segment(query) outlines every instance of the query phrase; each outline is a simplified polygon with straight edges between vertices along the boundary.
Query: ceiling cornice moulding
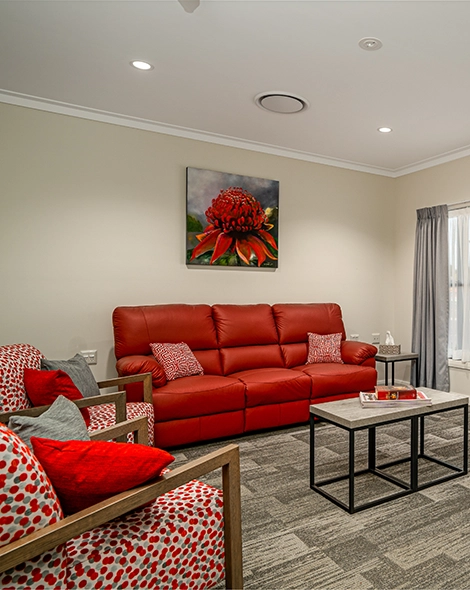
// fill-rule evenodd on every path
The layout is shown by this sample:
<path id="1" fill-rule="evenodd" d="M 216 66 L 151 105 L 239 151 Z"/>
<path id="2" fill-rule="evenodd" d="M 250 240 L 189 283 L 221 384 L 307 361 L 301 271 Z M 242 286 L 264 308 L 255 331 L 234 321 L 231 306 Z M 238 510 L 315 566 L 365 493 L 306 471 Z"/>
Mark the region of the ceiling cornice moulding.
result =
<path id="1" fill-rule="evenodd" d="M 470 155 L 470 146 L 456 150 L 407 166 L 397 169 L 387 169 L 363 164 L 275 146 L 197 130 L 109 112 L 18 93 L 0 89 L 0 102 L 17 106 L 101 122 L 194 140 L 263 153 L 362 172 L 394 178 L 409 174 Z"/>

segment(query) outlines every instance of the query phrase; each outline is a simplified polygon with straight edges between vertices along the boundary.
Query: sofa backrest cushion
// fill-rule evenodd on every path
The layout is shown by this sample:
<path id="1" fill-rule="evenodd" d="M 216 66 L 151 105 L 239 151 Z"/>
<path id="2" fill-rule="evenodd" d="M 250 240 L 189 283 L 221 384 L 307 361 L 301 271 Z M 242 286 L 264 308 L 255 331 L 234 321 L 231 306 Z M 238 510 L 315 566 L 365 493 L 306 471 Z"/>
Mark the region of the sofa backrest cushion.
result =
<path id="1" fill-rule="evenodd" d="M 333 303 L 326 303 L 290 304 L 276 304 L 272 306 L 274 318 L 279 335 L 279 339 L 284 360 L 288 368 L 306 363 L 308 351 L 308 332 L 324 335 L 326 334 L 341 333 L 343 341 L 346 337 L 340 305 Z"/>
<path id="2" fill-rule="evenodd" d="M 261 345 L 259 346 L 249 346 L 226 348 L 221 349 L 222 364 L 225 376 L 241 371 L 260 368 L 284 367 L 284 363 L 279 345 Z"/>
<path id="3" fill-rule="evenodd" d="M 127 356 L 139 354 L 146 355 L 151 354 L 150 343 L 172 343 L 185 342 L 192 350 L 217 349 L 217 339 L 212 317 L 210 305 L 167 304 L 162 305 L 131 307 L 117 307 L 113 313 L 113 322 L 115 341 L 115 354 L 118 359 Z"/>
<path id="4" fill-rule="evenodd" d="M 203 368 L 204 374 L 211 375 L 222 375 L 222 370 L 220 354 L 218 350 L 211 349 L 213 350 L 193 350 L 195 356 Z"/>
<path id="5" fill-rule="evenodd" d="M 115 355 L 117 360 L 127 356 L 140 355 L 152 355 L 150 343 L 165 342 L 174 343 L 185 342 L 194 353 L 206 373 L 211 374 L 222 374 L 216 334 L 210 305 L 201 304 L 195 305 L 185 304 L 165 304 L 149 306 L 126 306 L 116 308 L 113 313 L 113 322 L 115 346 Z"/>
<path id="6" fill-rule="evenodd" d="M 263 367 L 283 367 L 284 363 L 278 342 L 278 336 L 272 312 L 271 306 L 267 304 L 244 305 L 216 304 L 213 308 L 213 316 L 220 348 L 223 372 L 226 375 L 245 370 Z"/>
<path id="7" fill-rule="evenodd" d="M 220 347 L 230 347 L 255 345 L 278 344 L 278 336 L 272 312 L 271 306 L 267 304 L 241 305 L 217 304 L 213 306 L 213 316 L 217 334 L 218 342 Z"/>

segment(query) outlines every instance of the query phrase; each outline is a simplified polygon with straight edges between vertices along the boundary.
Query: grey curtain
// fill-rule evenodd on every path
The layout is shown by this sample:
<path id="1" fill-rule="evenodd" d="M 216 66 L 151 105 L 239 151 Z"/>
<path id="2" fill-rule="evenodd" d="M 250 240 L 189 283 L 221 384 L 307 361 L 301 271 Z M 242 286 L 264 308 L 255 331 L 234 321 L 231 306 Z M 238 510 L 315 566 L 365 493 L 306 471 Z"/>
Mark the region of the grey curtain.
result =
<path id="1" fill-rule="evenodd" d="M 416 370 L 416 374 L 412 376 L 414 385 L 449 391 L 448 342 L 449 277 L 448 268 L 448 209 L 446 204 L 434 207 L 419 209 L 417 215 L 415 250 L 412 339 L 412 351 L 419 354 Z"/>

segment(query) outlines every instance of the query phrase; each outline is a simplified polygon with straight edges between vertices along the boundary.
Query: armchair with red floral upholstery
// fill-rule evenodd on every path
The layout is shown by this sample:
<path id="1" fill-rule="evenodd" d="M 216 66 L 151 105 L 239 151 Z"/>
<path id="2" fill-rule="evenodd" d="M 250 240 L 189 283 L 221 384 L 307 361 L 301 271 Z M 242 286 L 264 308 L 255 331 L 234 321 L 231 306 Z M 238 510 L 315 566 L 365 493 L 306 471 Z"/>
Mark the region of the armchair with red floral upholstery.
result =
<path id="1" fill-rule="evenodd" d="M 58 441 L 41 438 L 31 438 L 35 454 L 18 435 L 0 421 L 0 497 L 3 508 L 0 514 L 0 586 L 5 589 L 36 587 L 72 590 L 83 588 L 99 588 L 106 590 L 117 588 L 211 588 L 225 578 L 226 588 L 243 588 L 241 536 L 239 451 L 237 445 L 230 445 L 161 475 L 131 489 L 126 489 L 87 507 L 85 502 L 98 500 L 94 482 L 80 477 L 80 469 L 90 474 L 89 458 L 74 463 L 70 458 L 84 446 L 102 456 L 103 450 L 115 454 L 115 478 L 120 481 L 127 465 L 138 464 L 133 473 L 144 480 L 154 469 L 154 475 L 174 458 L 165 451 L 143 445 L 108 442 L 133 431 L 138 443 L 147 438 L 146 417 L 139 417 L 90 434 L 92 441 Z M 70 481 L 70 472 L 77 470 L 75 505 L 69 503 L 63 477 L 56 478 L 60 463 L 68 471 L 66 479 Z M 195 479 L 218 468 L 222 468 L 222 491 Z M 106 464 L 102 461 L 97 478 L 114 478 L 112 469 L 106 474 Z M 82 491 L 88 487 L 92 492 L 93 500 Z M 55 454 L 48 463 L 50 450 Z M 145 464 L 146 452 L 151 459 Z M 124 450 L 130 449 L 130 459 Z"/>
<path id="2" fill-rule="evenodd" d="M 146 416 L 148 420 L 148 436 L 149 444 L 153 445 L 154 437 L 154 411 L 152 401 L 152 383 L 150 374 L 144 374 L 112 379 L 96 382 L 84 358 L 79 355 L 67 361 L 50 361 L 36 348 L 29 344 L 12 344 L 0 346 L 0 413 L 11 413 L 51 404 L 57 395 L 64 395 L 75 402 L 82 410 L 90 432 L 107 427 L 119 422 L 141 416 Z M 130 383 L 142 386 L 142 401 L 126 402 L 126 392 L 122 390 Z M 100 394 L 100 389 L 117 387 L 120 391 Z M 66 372 L 72 370 L 72 377 Z M 52 368 L 56 370 L 43 370 Z"/>

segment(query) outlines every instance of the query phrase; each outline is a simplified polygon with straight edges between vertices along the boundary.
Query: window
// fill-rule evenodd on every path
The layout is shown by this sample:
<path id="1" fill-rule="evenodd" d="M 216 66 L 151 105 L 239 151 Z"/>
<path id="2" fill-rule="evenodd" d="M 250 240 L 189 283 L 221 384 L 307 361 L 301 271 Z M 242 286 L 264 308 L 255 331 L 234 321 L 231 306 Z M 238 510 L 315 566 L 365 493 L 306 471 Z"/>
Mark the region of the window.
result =
<path id="1" fill-rule="evenodd" d="M 449 235 L 448 239 L 449 245 L 449 326 L 448 355 L 450 359 L 470 362 L 470 228 L 470 207 L 449 211 Z"/>

